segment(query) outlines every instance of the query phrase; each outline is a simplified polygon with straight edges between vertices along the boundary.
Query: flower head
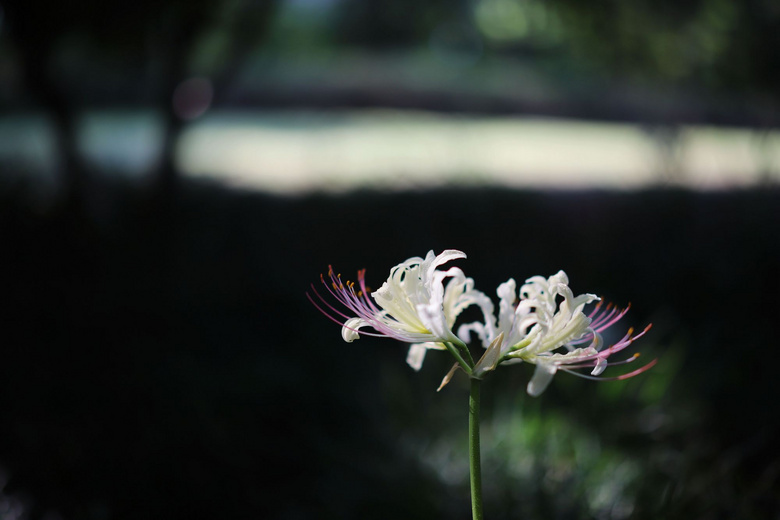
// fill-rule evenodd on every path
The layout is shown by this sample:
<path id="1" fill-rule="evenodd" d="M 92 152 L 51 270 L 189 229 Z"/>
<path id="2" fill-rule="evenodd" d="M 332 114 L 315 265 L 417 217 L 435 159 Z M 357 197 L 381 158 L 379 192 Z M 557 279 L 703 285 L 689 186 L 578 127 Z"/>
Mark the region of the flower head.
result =
<path id="1" fill-rule="evenodd" d="M 636 360 L 638 353 L 626 360 L 611 363 L 607 360 L 611 355 L 622 350 L 647 332 L 649 326 L 635 336 L 632 328 L 616 343 L 607 348 L 603 348 L 602 332 L 616 323 L 626 314 L 628 308 L 622 310 L 610 305 L 603 306 L 601 302 L 587 315 L 583 312 L 584 306 L 600 299 L 592 294 L 574 295 L 568 285 L 568 278 L 565 272 L 561 271 L 548 278 L 538 276 L 530 278 L 520 289 L 518 298 L 515 281 L 511 279 L 500 285 L 497 291 L 500 301 L 498 323 L 490 322 L 464 325 L 459 332 L 462 338 L 472 332 L 479 336 L 487 350 L 484 356 L 474 367 L 473 376 L 480 377 L 496 368 L 499 364 L 525 361 L 536 365 L 536 369 L 527 389 L 530 395 L 537 396 L 544 391 L 557 371 L 562 370 L 587 378 L 594 378 L 603 372 L 608 365 L 624 364 Z M 653 361 L 642 368 L 612 379 L 625 379 L 641 373 L 654 365 Z M 592 367 L 591 375 L 585 375 L 572 370 Z"/>
<path id="2" fill-rule="evenodd" d="M 365 283 L 365 270 L 359 270 L 356 283 L 344 281 L 330 267 L 327 278 L 321 277 L 327 290 L 347 311 L 341 310 L 327 301 L 312 284 L 312 291 L 319 303 L 310 295 L 306 294 L 312 303 L 329 318 L 342 325 L 342 338 L 350 343 L 362 335 L 389 337 L 412 344 L 406 361 L 416 370 L 420 369 L 427 349 L 445 349 L 445 343 L 464 345 L 452 331 L 456 319 L 464 309 L 474 304 L 480 305 L 486 317 L 492 316 L 493 304 L 487 296 L 474 289 L 474 280 L 466 277 L 462 270 L 454 266 L 443 272 L 437 268 L 449 261 L 467 257 L 462 251 L 446 250 L 437 256 L 430 250 L 425 258 L 413 257 L 391 268 L 390 276 L 377 291 L 370 292 Z M 372 328 L 375 332 L 363 331 L 365 327 Z"/>

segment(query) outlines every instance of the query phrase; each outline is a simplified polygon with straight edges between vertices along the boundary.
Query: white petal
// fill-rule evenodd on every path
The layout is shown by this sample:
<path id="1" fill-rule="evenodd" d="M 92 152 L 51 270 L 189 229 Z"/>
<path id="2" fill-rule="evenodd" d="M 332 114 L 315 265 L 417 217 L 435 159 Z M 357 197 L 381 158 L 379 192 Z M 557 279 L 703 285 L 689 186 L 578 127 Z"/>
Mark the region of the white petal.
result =
<path id="1" fill-rule="evenodd" d="M 596 364 L 594 368 L 591 373 L 591 375 L 596 376 L 600 375 L 604 371 L 608 365 L 607 359 L 600 357 L 596 357 Z"/>
<path id="2" fill-rule="evenodd" d="M 528 394 L 534 397 L 539 396 L 547 387 L 557 371 L 557 366 L 552 363 L 543 363 L 537 363 L 535 371 L 533 376 L 527 387 Z"/>
<path id="3" fill-rule="evenodd" d="M 475 332 L 481 340 L 484 347 L 489 346 L 496 334 L 496 323 L 493 304 L 489 297 L 480 291 L 473 289 L 474 281 L 461 275 L 451 280 L 447 285 L 444 297 L 444 313 L 446 321 L 451 328 L 463 310 L 473 305 L 477 305 L 481 310 L 484 322 L 474 322 L 470 324 L 461 326 L 458 330 L 458 337 L 466 344 L 469 340 L 469 332 Z"/>
<path id="4" fill-rule="evenodd" d="M 360 318 L 353 318 L 346 321 L 343 326 L 342 331 L 342 336 L 345 342 L 351 343 L 352 342 L 360 337 L 358 330 L 362 327 L 369 325 L 364 319 Z"/>
<path id="5" fill-rule="evenodd" d="M 458 250 L 450 249 L 451 250 L 446 250 L 441 253 L 434 259 L 431 267 L 435 268 L 445 263 L 455 259 L 459 259 L 466 258 L 466 254 L 463 252 Z M 433 252 L 431 251 L 429 255 Z"/>
<path id="6" fill-rule="evenodd" d="M 431 304 L 418 306 L 417 310 L 420 320 L 428 331 L 432 333 L 433 337 L 440 341 L 453 342 L 460 342 L 456 335 L 449 329 L 440 304 L 433 302 Z"/>
<path id="7" fill-rule="evenodd" d="M 468 304 L 462 301 L 464 294 L 473 289 L 473 280 L 466 278 L 463 272 L 459 269 L 454 269 L 454 274 L 447 283 L 444 290 L 443 303 L 444 313 L 450 323 L 453 323 L 457 317 Z"/>
<path id="8" fill-rule="evenodd" d="M 561 269 L 559 272 L 552 276 L 548 280 L 548 284 L 552 285 L 554 284 L 558 284 L 569 285 L 569 280 L 567 274 Z"/>
<path id="9" fill-rule="evenodd" d="M 431 250 L 424 259 L 415 256 L 391 269 L 390 276 L 380 289 L 372 294 L 375 301 L 392 319 L 392 323 L 387 323 L 391 328 L 418 335 L 423 341 L 429 338 L 434 341 L 459 341 L 450 328 L 461 311 L 470 304 L 464 296 L 464 292 L 471 289 L 473 282 L 465 276 L 459 268 L 452 268 L 445 272 L 435 269 L 440 265 L 453 259 L 466 257 L 464 253 L 454 250 L 447 250 L 437 256 Z M 445 278 L 452 278 L 449 284 L 445 302 L 444 282 Z"/>
<path id="10" fill-rule="evenodd" d="M 594 294 L 587 293 L 578 296 L 572 300 L 570 305 L 573 312 L 581 311 L 583 306 L 589 303 L 600 300 L 600 297 Z"/>
<path id="11" fill-rule="evenodd" d="M 464 343 L 469 343 L 471 339 L 471 333 L 475 333 L 484 346 L 489 346 L 491 342 L 491 334 L 482 322 L 473 322 L 471 323 L 461 325 L 458 329 L 457 336 Z"/>
<path id="12" fill-rule="evenodd" d="M 520 301 L 515 310 L 515 314 L 522 315 L 529 313 L 533 309 L 538 309 L 539 305 L 539 301 L 535 299 L 527 299 L 527 298 Z"/>
<path id="13" fill-rule="evenodd" d="M 407 356 L 406 361 L 415 371 L 419 371 L 421 369 L 427 350 L 424 344 L 412 344 L 408 352 Z"/>
<path id="14" fill-rule="evenodd" d="M 497 294 L 500 300 L 499 307 L 499 313 L 498 324 L 499 330 L 508 333 L 512 326 L 515 314 L 515 301 L 517 297 L 515 280 L 510 278 L 507 282 L 502 283 L 497 290 Z"/>

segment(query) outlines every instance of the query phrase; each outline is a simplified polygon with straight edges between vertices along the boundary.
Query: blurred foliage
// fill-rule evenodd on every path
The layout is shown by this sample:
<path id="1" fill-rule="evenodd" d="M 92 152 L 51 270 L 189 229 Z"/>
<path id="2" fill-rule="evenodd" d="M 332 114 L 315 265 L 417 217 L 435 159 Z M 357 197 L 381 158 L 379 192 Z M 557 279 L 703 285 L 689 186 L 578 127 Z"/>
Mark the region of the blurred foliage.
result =
<path id="1" fill-rule="evenodd" d="M 144 100 L 156 74 L 164 74 L 172 59 L 189 73 L 217 77 L 236 67 L 248 72 L 264 63 L 261 56 L 293 61 L 308 56 L 330 56 L 362 50 L 378 55 L 397 52 L 409 56 L 431 52 L 444 62 L 466 58 L 471 65 L 494 62 L 498 68 L 522 67 L 586 86 L 590 83 L 617 81 L 704 89 L 715 92 L 760 96 L 777 101 L 780 64 L 776 49 L 780 47 L 780 10 L 774 1 L 758 0 L 735 2 L 724 0 L 649 1 L 645 0 L 600 0 L 585 3 L 571 0 L 479 0 L 458 2 L 395 0 L 213 0 L 129 3 L 80 1 L 66 4 L 3 0 L 3 47 L 10 43 L 29 65 L 46 68 L 63 81 L 77 84 L 113 80 L 116 100 Z"/>
<path id="2" fill-rule="evenodd" d="M 79 142 L 80 120 L 88 110 L 124 107 L 151 107 L 160 117 L 162 131 L 153 173 L 163 200 L 169 200 L 177 181 L 176 148 L 185 125 L 210 109 L 387 107 L 474 113 L 531 114 L 647 122 L 653 135 L 668 136 L 671 152 L 679 136 L 674 126 L 683 123 L 713 123 L 772 128 L 778 124 L 780 10 L 771 2 L 756 0 L 736 3 L 725 0 L 660 1 L 481 0 L 450 2 L 438 0 L 211 0 L 127 3 L 84 0 L 68 3 L 2 0 L 0 27 L 0 106 L 10 111 L 43 111 L 52 131 L 54 173 L 68 196 L 77 199 L 86 189 L 86 163 Z"/>
<path id="3" fill-rule="evenodd" d="M 460 32 L 460 38 L 450 38 L 444 42 L 470 42 L 487 56 L 493 55 L 533 60 L 533 66 L 553 70 L 568 70 L 576 75 L 594 76 L 696 86 L 724 90 L 734 89 L 774 96 L 780 84 L 780 62 L 775 51 L 780 45 L 780 12 L 775 3 L 762 0 L 735 3 L 726 0 L 666 1 L 659 2 L 607 0 L 586 3 L 568 0 L 481 0 L 451 3 L 378 0 L 374 2 L 344 0 L 334 3 L 336 40 L 351 45 L 387 47 L 436 45 L 443 33 Z"/>

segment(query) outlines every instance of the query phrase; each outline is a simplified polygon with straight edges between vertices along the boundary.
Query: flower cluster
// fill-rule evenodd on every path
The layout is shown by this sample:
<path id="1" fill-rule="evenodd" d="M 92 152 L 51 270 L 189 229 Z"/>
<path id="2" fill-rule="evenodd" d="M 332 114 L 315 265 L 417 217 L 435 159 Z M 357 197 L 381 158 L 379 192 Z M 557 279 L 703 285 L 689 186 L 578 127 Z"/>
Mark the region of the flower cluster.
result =
<path id="1" fill-rule="evenodd" d="M 325 316 L 342 325 L 342 338 L 349 343 L 363 335 L 389 337 L 411 344 L 406 361 L 416 370 L 420 370 L 427 349 L 448 350 L 457 361 L 440 386 L 446 385 L 457 369 L 464 369 L 470 377 L 480 379 L 500 365 L 524 362 L 536 365 L 535 372 L 526 390 L 536 397 L 544 391 L 559 369 L 585 378 L 618 380 L 632 377 L 652 367 L 655 361 L 629 373 L 611 378 L 597 378 L 608 366 L 630 363 L 638 358 L 639 353 L 620 361 L 609 361 L 610 356 L 624 349 L 647 332 L 649 326 L 637 334 L 631 329 L 616 343 L 605 348 L 602 333 L 624 317 L 628 309 L 603 304 L 594 294 L 573 295 L 565 272 L 561 271 L 548 278 L 537 276 L 528 279 L 518 290 L 514 278 L 498 286 L 499 307 L 497 317 L 491 299 L 474 288 L 474 281 L 456 267 L 440 270 L 443 264 L 467 256 L 458 250 L 446 250 L 437 256 L 431 250 L 425 258 L 413 257 L 394 267 L 380 289 L 370 292 L 365 285 L 365 270 L 358 271 L 357 284 L 343 281 L 331 268 L 322 281 L 334 304 L 313 285 L 309 299 Z M 484 320 L 461 325 L 456 336 L 452 329 L 463 310 L 475 304 L 481 311 Z M 466 344 L 475 335 L 486 350 L 475 364 Z M 584 310 L 587 305 L 598 302 L 587 315 Z M 590 376 L 574 370 L 591 368 Z M 362 330 L 369 327 L 373 332 Z"/>

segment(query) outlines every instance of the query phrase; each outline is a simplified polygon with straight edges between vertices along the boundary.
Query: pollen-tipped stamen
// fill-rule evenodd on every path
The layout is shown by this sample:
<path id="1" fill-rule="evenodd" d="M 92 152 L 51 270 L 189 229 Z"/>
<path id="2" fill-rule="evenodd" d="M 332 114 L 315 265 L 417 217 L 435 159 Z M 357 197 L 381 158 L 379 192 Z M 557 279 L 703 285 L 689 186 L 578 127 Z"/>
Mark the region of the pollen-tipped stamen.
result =
<path id="1" fill-rule="evenodd" d="M 593 368 L 598 363 L 594 360 L 597 358 L 594 358 L 588 362 L 576 365 L 572 364 L 563 365 L 561 368 L 564 368 L 568 370 L 579 369 Z M 635 353 L 630 357 L 626 359 L 620 361 L 608 362 L 609 367 L 628 364 L 634 362 L 640 357 L 640 353 Z"/>
<path id="2" fill-rule="evenodd" d="M 600 332 L 611 326 L 623 318 L 632 305 L 630 303 L 622 310 L 610 303 L 606 307 L 604 314 L 598 315 L 596 312 L 591 314 L 592 321 L 590 326 L 595 332 Z"/>
<path id="3" fill-rule="evenodd" d="M 634 371 L 619 376 L 611 377 L 598 377 L 573 371 L 568 367 L 561 366 L 559 369 L 576 376 L 586 379 L 597 381 L 616 381 L 628 379 L 644 372 L 650 369 L 659 361 L 655 358 L 654 360 Z"/>

